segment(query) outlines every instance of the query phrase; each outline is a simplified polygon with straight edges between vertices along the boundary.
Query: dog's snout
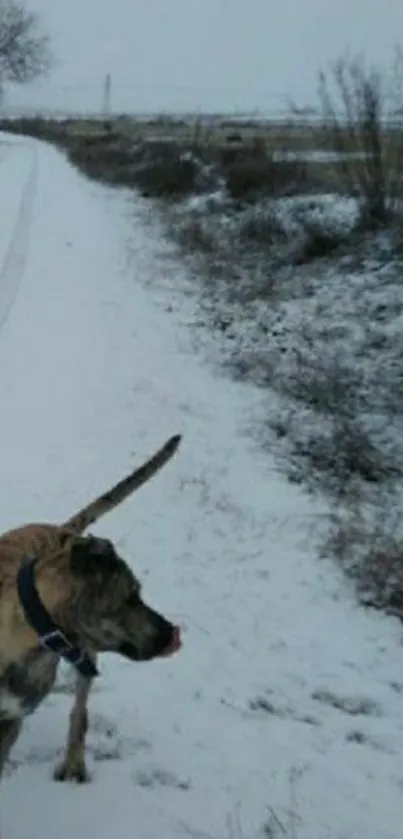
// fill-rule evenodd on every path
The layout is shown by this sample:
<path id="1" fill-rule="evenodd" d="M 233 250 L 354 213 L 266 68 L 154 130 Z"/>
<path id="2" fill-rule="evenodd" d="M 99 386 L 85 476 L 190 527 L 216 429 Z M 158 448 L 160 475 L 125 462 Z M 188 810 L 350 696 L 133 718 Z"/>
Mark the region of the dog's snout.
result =
<path id="1" fill-rule="evenodd" d="M 167 647 L 163 651 L 161 655 L 166 657 L 172 655 L 178 651 L 182 645 L 181 632 L 179 626 L 174 626 L 172 630 L 171 638 Z"/>
<path id="2" fill-rule="evenodd" d="M 130 628 L 126 637 L 119 645 L 119 652 L 132 660 L 143 661 L 174 654 L 181 646 L 180 630 L 164 617 L 142 602 L 137 610 L 136 621 Z"/>
<path id="3" fill-rule="evenodd" d="M 155 632 L 153 648 L 154 647 L 153 652 L 154 656 L 159 656 L 164 654 L 172 646 L 176 630 L 173 624 L 162 616 L 150 610 L 152 617 L 151 618 Z"/>

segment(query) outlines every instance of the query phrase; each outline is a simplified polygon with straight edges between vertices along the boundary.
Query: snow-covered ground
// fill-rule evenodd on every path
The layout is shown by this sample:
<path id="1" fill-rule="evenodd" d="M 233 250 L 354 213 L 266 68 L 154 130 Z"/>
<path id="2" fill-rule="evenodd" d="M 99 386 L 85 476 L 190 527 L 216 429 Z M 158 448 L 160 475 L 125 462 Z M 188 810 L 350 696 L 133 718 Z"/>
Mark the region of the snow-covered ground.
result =
<path id="1" fill-rule="evenodd" d="M 316 491 L 319 487 L 341 498 L 341 489 L 360 501 L 360 511 L 355 503 L 354 517 L 358 539 L 349 539 L 350 547 L 367 549 L 382 522 L 382 550 L 388 554 L 393 540 L 403 540 L 401 522 L 403 459 L 401 420 L 403 400 L 403 298 L 402 291 L 403 249 L 399 217 L 383 228 L 371 231 L 360 228 L 358 201 L 334 194 L 298 195 L 257 201 L 240 207 L 219 191 L 212 195 L 192 196 L 168 211 L 168 232 L 181 248 L 199 295 L 198 321 L 212 333 L 212 355 L 237 376 L 264 387 L 268 393 L 262 431 L 267 445 L 293 477 Z M 370 502 L 372 523 L 364 529 L 357 516 Z"/>
<path id="2" fill-rule="evenodd" d="M 2 783 L 0 828 L 3 839 L 66 839 L 73 836 L 149 839 L 197 836 L 231 839 L 286 836 L 290 839 L 397 839 L 401 830 L 403 779 L 403 682 L 401 632 L 397 621 L 361 610 L 333 566 L 318 562 L 308 532 L 319 512 L 297 487 L 287 484 L 248 432 L 262 406 L 260 393 L 251 385 L 230 382 L 192 351 L 192 297 L 182 297 L 181 266 L 166 258 L 143 201 L 91 184 L 73 170 L 58 152 L 31 140 L 0 145 L 0 300 L 6 303 L 0 337 L 1 441 L 2 445 L 1 530 L 29 520 L 61 520 L 148 455 L 172 433 L 184 433 L 182 450 L 158 477 L 97 526 L 97 533 L 109 535 L 143 580 L 148 601 L 183 624 L 184 648 L 175 659 L 141 665 L 106 656 L 93 694 L 89 752 L 93 781 L 86 787 L 55 785 L 50 773 L 63 745 L 71 701 L 72 674 L 63 668 L 57 690 L 27 724 L 13 752 L 10 771 Z M 179 278 L 176 296 L 171 282 L 154 287 L 150 279 L 164 271 Z"/>

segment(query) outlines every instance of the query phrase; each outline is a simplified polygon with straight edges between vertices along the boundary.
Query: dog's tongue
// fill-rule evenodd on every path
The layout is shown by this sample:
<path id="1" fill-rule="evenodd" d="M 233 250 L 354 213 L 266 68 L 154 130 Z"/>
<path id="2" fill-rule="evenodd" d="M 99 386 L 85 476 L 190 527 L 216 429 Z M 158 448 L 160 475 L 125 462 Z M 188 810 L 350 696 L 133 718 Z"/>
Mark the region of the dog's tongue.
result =
<path id="1" fill-rule="evenodd" d="M 179 627 L 175 626 L 172 632 L 172 637 L 170 642 L 161 655 L 165 657 L 172 655 L 180 649 L 182 644 L 181 637 L 181 632 Z"/>

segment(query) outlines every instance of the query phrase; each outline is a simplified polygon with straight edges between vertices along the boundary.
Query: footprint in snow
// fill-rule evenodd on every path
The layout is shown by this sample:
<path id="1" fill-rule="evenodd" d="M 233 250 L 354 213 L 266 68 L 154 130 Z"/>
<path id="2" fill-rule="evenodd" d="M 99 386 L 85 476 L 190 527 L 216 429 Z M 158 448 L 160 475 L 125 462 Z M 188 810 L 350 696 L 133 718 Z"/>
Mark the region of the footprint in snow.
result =
<path id="1" fill-rule="evenodd" d="M 325 689 L 318 689 L 311 694 L 312 699 L 327 705 L 352 716 L 365 715 L 365 716 L 382 717 L 382 710 L 377 702 L 367 697 L 351 696 L 342 696 Z"/>
<path id="2" fill-rule="evenodd" d="M 159 768 L 155 768 L 147 770 L 138 770 L 132 777 L 136 785 L 146 788 L 168 787 L 184 791 L 191 789 L 191 783 L 189 779 L 185 778 L 181 778 L 171 771 Z"/>
<path id="3" fill-rule="evenodd" d="M 132 756 L 141 751 L 149 751 L 152 745 L 145 738 L 128 736 L 120 732 L 118 726 L 112 721 L 100 714 L 93 714 L 90 723 L 87 750 L 94 760 L 98 762 L 113 760 L 118 760 Z"/>
<path id="4" fill-rule="evenodd" d="M 249 701 L 248 706 L 249 710 L 261 716 L 265 714 L 294 720 L 294 721 L 310 725 L 321 725 L 320 721 L 313 715 L 309 714 L 299 714 L 289 707 L 281 707 L 273 703 L 267 696 L 262 695 L 255 697 Z"/>
<path id="5" fill-rule="evenodd" d="M 345 737 L 346 742 L 366 746 L 375 750 L 391 754 L 396 754 L 396 750 L 390 744 L 378 737 L 374 737 L 360 730 L 351 730 Z"/>

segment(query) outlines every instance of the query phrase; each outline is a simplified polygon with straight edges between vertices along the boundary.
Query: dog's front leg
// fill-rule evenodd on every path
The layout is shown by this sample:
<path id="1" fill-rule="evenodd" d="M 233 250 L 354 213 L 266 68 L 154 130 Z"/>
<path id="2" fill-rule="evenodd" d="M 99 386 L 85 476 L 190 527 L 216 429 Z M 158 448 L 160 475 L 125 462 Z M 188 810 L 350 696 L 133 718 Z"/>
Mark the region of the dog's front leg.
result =
<path id="1" fill-rule="evenodd" d="M 88 725 L 88 698 L 92 685 L 93 679 L 78 674 L 76 683 L 74 704 L 70 716 L 69 728 L 65 754 L 64 758 L 59 766 L 56 767 L 54 774 L 55 780 L 62 781 L 74 781 L 78 783 L 86 783 L 89 779 L 85 762 L 85 742 Z M 93 659 L 95 664 L 95 655 L 92 655 Z"/>
<path id="2" fill-rule="evenodd" d="M 4 720 L 0 721 L 0 776 L 2 775 L 5 765 L 11 750 L 19 735 L 21 729 L 22 721 L 19 719 L 14 719 L 12 720 Z"/>

